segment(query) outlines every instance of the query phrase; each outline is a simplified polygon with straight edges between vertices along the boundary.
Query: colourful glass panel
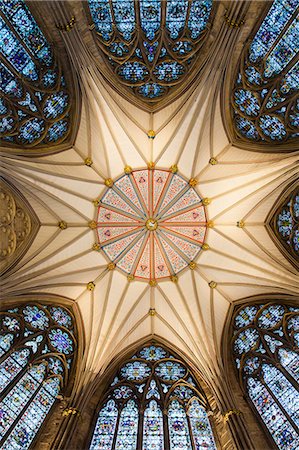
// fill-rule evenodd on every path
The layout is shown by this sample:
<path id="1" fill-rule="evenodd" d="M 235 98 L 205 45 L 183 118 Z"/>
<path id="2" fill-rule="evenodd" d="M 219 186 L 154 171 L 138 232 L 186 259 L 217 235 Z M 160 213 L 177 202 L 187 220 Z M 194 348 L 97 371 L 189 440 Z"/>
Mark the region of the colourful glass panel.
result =
<path id="1" fill-rule="evenodd" d="M 50 410 L 58 393 L 59 393 L 60 383 L 58 378 L 50 378 L 44 382 L 42 387 L 35 396 L 28 408 L 26 410 L 14 429 L 12 431 L 5 442 L 3 450 L 18 449 L 28 449 L 37 432 Z"/>
<path id="2" fill-rule="evenodd" d="M 104 253 L 120 269 L 128 275 L 132 275 L 137 279 L 147 280 L 168 278 L 186 268 L 190 262 L 197 258 L 205 238 L 206 228 L 206 216 L 204 207 L 201 203 L 201 198 L 195 190 L 184 177 L 167 170 L 154 170 L 142 169 L 122 176 L 114 182 L 113 186 L 104 192 L 98 211 L 97 228 L 97 239 Z"/>
<path id="3" fill-rule="evenodd" d="M 151 449 L 154 450 L 164 450 L 164 442 L 163 421 L 163 417 L 162 412 L 159 406 L 155 400 L 151 400 L 148 406 L 145 410 L 144 414 L 143 435 L 143 442 L 142 449 L 145 450 Z"/>
<path id="4" fill-rule="evenodd" d="M 191 429 L 196 450 L 203 450 L 207 448 L 211 450 L 216 450 L 216 445 L 214 439 L 213 434 L 207 413 L 204 408 L 200 404 L 198 400 L 193 399 L 189 408 L 188 415 L 190 419 Z"/>
<path id="5" fill-rule="evenodd" d="M 297 382 L 299 383 L 299 355 L 296 353 L 287 349 L 282 348 L 284 349 L 279 349 L 278 353 L 280 361 L 282 365 Z"/>
<path id="6" fill-rule="evenodd" d="M 170 442 L 170 450 L 177 450 L 182 449 L 187 450 L 191 449 L 191 444 L 188 425 L 186 412 L 182 406 L 177 400 L 173 400 L 170 404 L 168 411 L 168 422 Z"/>
<path id="7" fill-rule="evenodd" d="M 265 144 L 273 142 L 281 143 L 297 139 L 299 123 L 297 119 L 298 112 L 296 104 L 296 97 L 299 87 L 297 55 L 299 51 L 299 21 L 298 17 L 299 5 L 299 0 L 274 0 L 272 5 L 250 45 L 243 53 L 241 57 L 240 68 L 235 84 L 232 102 L 232 113 L 236 131 L 239 137 Z M 285 94 L 291 94 L 286 97 Z"/>
<path id="8" fill-rule="evenodd" d="M 109 400 L 106 405 L 101 410 L 98 417 L 95 429 L 90 447 L 90 450 L 112 450 L 112 446 L 116 425 L 118 415 L 118 411 L 113 400 Z"/>
<path id="9" fill-rule="evenodd" d="M 121 412 L 120 417 L 119 425 L 117 433 L 117 438 L 115 446 L 115 450 L 136 449 L 137 442 L 138 424 L 139 413 L 135 403 L 132 399 L 126 405 Z"/>
<path id="10" fill-rule="evenodd" d="M 245 330 L 240 332 L 234 343 L 234 350 L 240 355 L 256 347 L 257 344 L 259 340 L 259 336 L 258 332 L 254 329 L 253 328 L 249 328 Z"/>
<path id="11" fill-rule="evenodd" d="M 74 352 L 74 344 L 72 339 L 69 333 L 57 328 L 58 329 L 52 329 L 49 333 L 49 339 L 52 346 L 59 352 L 68 355 Z"/>
<path id="12" fill-rule="evenodd" d="M 176 362 L 169 361 L 165 361 L 157 365 L 155 369 L 155 373 L 156 373 L 158 377 L 165 381 L 177 381 L 182 378 L 186 375 L 186 371 L 185 367 L 180 364 Z"/>
<path id="13" fill-rule="evenodd" d="M 299 436 L 293 427 L 288 421 L 281 409 L 261 382 L 252 378 L 248 378 L 248 394 L 269 431 L 279 449 L 286 450 L 296 450 L 299 445 Z"/>
<path id="14" fill-rule="evenodd" d="M 150 361 L 157 361 L 166 357 L 167 355 L 166 351 L 163 348 L 154 346 L 155 345 L 150 345 L 152 346 L 144 348 L 139 352 L 140 357 Z"/>
<path id="15" fill-rule="evenodd" d="M 36 329 L 45 330 L 49 325 L 49 319 L 44 311 L 36 306 L 27 306 L 23 309 L 23 313 L 25 321 L 31 326 Z"/>
<path id="16" fill-rule="evenodd" d="M 135 362 L 128 363 L 124 366 L 123 366 L 121 370 L 121 374 L 125 379 L 132 380 L 140 381 L 146 378 L 150 375 L 151 371 L 150 367 L 146 364 L 142 362 L 138 361 L 133 361 Z"/>
<path id="17" fill-rule="evenodd" d="M 89 0 L 89 9 L 97 35 L 97 43 L 106 61 L 108 68 L 117 73 L 119 81 L 126 86 L 133 87 L 134 94 L 146 100 L 154 101 L 166 95 L 173 86 L 184 79 L 188 71 L 195 62 L 195 56 L 202 44 L 201 39 L 206 32 L 206 26 L 210 16 L 212 7 L 212 0 L 169 0 L 165 1 L 155 0 L 141 0 L 134 4 L 133 0 L 114 1 L 102 0 Z M 169 54 L 165 47 L 170 47 L 174 53 Z M 166 34 L 160 31 L 165 28 Z M 190 56 L 186 62 L 186 55 Z M 133 38 L 137 35 L 137 39 Z"/>
<path id="18" fill-rule="evenodd" d="M 22 349 L 14 352 L 3 361 L 0 365 L 0 392 L 2 392 L 13 380 L 21 371 L 25 367 L 28 362 L 29 357 L 30 353 L 29 349 Z"/>
<path id="19" fill-rule="evenodd" d="M 58 325 L 63 326 L 69 329 L 71 329 L 73 324 L 72 323 L 72 319 L 70 315 L 64 308 L 54 306 L 49 308 L 49 311 L 52 317 L 52 318 Z"/>
<path id="20" fill-rule="evenodd" d="M 239 311 L 235 319 L 234 325 L 238 328 L 242 328 L 251 324 L 253 321 L 257 313 L 258 309 L 256 306 L 247 306 Z"/>
<path id="21" fill-rule="evenodd" d="M 0 137 L 4 145 L 14 145 L 31 146 L 62 142 L 67 137 L 69 130 L 69 118 L 67 114 L 69 107 L 69 97 L 66 91 L 64 78 L 59 76 L 60 70 L 53 55 L 52 49 L 23 0 L 0 0 L 0 52 L 3 58 L 0 67 L 1 91 L 5 98 L 1 100 Z"/>

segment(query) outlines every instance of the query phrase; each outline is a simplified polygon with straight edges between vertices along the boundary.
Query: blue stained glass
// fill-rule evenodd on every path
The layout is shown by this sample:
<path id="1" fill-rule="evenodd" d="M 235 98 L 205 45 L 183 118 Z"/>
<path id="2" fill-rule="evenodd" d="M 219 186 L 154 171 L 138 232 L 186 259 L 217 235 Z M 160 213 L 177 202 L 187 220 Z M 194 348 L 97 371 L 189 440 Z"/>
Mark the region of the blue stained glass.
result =
<path id="1" fill-rule="evenodd" d="M 134 401 L 135 400 L 129 400 L 121 412 L 120 417 L 119 425 L 117 433 L 117 438 L 115 446 L 115 450 L 136 449 L 137 442 L 138 424 L 139 412 Z"/>
<path id="2" fill-rule="evenodd" d="M 6 103 L 5 105 L 4 99 L 0 98 L 0 113 L 1 115 L 6 113 L 8 112 L 8 108 L 6 107 Z"/>
<path id="3" fill-rule="evenodd" d="M 252 401 L 273 438 L 279 449 L 286 450 L 296 450 L 299 445 L 299 437 L 291 424 L 287 420 L 281 409 L 274 400 L 274 399 L 260 381 L 250 378 L 248 380 L 248 393 Z"/>
<path id="4" fill-rule="evenodd" d="M 202 450 L 207 447 L 210 450 L 216 450 L 217 448 L 214 439 L 210 423 L 208 418 L 207 413 L 203 407 L 202 407 L 197 399 L 193 399 L 191 403 L 188 413 L 190 420 L 191 427 L 193 438 L 195 445 L 195 450 Z"/>
<path id="5" fill-rule="evenodd" d="M 279 74 L 287 65 L 296 54 L 299 50 L 299 20 L 297 17 L 292 23 L 285 34 L 282 37 L 270 54 L 267 59 L 265 65 L 264 75 L 268 78 L 276 74 Z"/>
<path id="6" fill-rule="evenodd" d="M 45 128 L 45 124 L 44 120 L 35 118 L 34 118 L 25 122 L 20 128 L 18 137 L 21 142 L 26 143 L 30 143 L 30 144 L 36 141 L 41 138 L 42 135 Z"/>
<path id="7" fill-rule="evenodd" d="M 50 126 L 47 133 L 47 138 L 49 142 L 55 142 L 64 137 L 67 132 L 68 128 L 68 121 L 63 119 L 59 121 Z"/>
<path id="8" fill-rule="evenodd" d="M 180 55 L 185 55 L 189 53 L 193 50 L 193 48 L 190 42 L 186 41 L 177 41 L 175 45 L 173 47 L 173 51 Z"/>
<path id="9" fill-rule="evenodd" d="M 251 140 L 255 140 L 258 139 L 258 132 L 254 124 L 250 121 L 237 115 L 235 118 L 235 122 L 238 130 L 243 136 Z"/>
<path id="10" fill-rule="evenodd" d="M 35 396 L 33 400 L 19 421 L 6 440 L 4 445 L 3 450 L 18 449 L 22 450 L 28 449 L 37 432 L 51 408 L 59 391 L 59 385 L 60 383 L 58 378 L 50 378 L 44 382 L 43 386 Z"/>
<path id="11" fill-rule="evenodd" d="M 275 89 L 274 88 L 271 95 L 268 99 L 266 104 L 266 108 L 269 109 L 270 109 L 278 105 L 282 102 L 285 101 L 285 97 L 282 97 L 279 92 Z"/>
<path id="12" fill-rule="evenodd" d="M 264 335 L 264 338 L 271 352 L 274 353 L 278 347 L 281 347 L 283 345 L 282 342 L 276 339 L 271 336 L 268 335 Z"/>
<path id="13" fill-rule="evenodd" d="M 3 134 L 11 132 L 15 127 L 16 124 L 14 118 L 11 116 L 5 116 L 7 117 L 0 118 L 0 133 L 4 133 Z"/>
<path id="14" fill-rule="evenodd" d="M 89 5 L 92 17 L 96 27 L 96 29 L 104 40 L 108 41 L 112 32 L 112 18 L 109 4 L 109 0 L 89 0 Z"/>
<path id="15" fill-rule="evenodd" d="M 293 236 L 293 246 L 295 251 L 298 252 L 299 252 L 299 230 L 297 229 L 296 229 Z"/>
<path id="16" fill-rule="evenodd" d="M 176 387 L 172 393 L 175 396 L 184 401 L 187 401 L 195 395 L 195 393 L 188 387 L 184 385 L 183 385 Z"/>
<path id="17" fill-rule="evenodd" d="M 246 359 L 246 363 L 245 363 L 243 368 L 244 372 L 245 373 L 249 375 L 251 374 L 258 369 L 260 365 L 260 361 L 258 357 L 254 357 Z"/>
<path id="18" fill-rule="evenodd" d="M 259 125 L 265 135 L 273 140 L 281 140 L 287 135 L 286 130 L 282 121 L 280 121 L 277 117 L 268 115 L 264 115 L 260 117 L 259 121 Z"/>
<path id="19" fill-rule="evenodd" d="M 181 404 L 176 400 L 172 400 L 169 406 L 168 413 L 168 420 L 170 443 L 170 450 L 177 450 L 182 449 L 187 450 L 191 450 L 191 444 L 188 425 L 186 412 Z"/>
<path id="20" fill-rule="evenodd" d="M 23 367 L 27 364 L 30 353 L 29 349 L 22 349 L 14 352 L 0 364 L 0 392 L 2 392 L 4 388 L 6 388 L 11 381 L 20 373 Z"/>
<path id="21" fill-rule="evenodd" d="M 256 347 L 259 341 L 259 335 L 257 331 L 253 328 L 249 328 L 242 331 L 238 334 L 238 336 L 234 342 L 234 349 L 237 353 L 241 355 Z"/>
<path id="22" fill-rule="evenodd" d="M 191 38 L 196 40 L 205 28 L 208 20 L 210 16 L 212 8 L 212 0 L 193 0 L 190 10 L 189 20 L 188 23 L 188 27 L 191 32 Z"/>
<path id="23" fill-rule="evenodd" d="M 105 406 L 101 410 L 98 417 L 95 429 L 90 447 L 90 450 L 111 450 L 115 431 L 118 414 L 118 410 L 113 400 L 109 400 Z"/>
<path id="24" fill-rule="evenodd" d="M 296 219 L 299 219 L 299 194 L 297 195 L 295 194 L 292 207 L 293 211 L 293 213 Z"/>
<path id="25" fill-rule="evenodd" d="M 113 391 L 113 396 L 117 399 L 126 399 L 130 398 L 133 394 L 133 393 L 132 389 L 127 386 L 123 385 Z"/>
<path id="26" fill-rule="evenodd" d="M 299 410 L 298 393 L 294 387 L 278 369 L 271 365 L 267 364 L 263 364 L 262 368 L 263 372 L 264 379 L 269 388 L 274 395 L 292 419 L 297 427 L 299 426 Z"/>
<path id="27" fill-rule="evenodd" d="M 126 364 L 121 368 L 121 373 L 122 377 L 127 378 L 125 379 L 136 381 L 140 381 L 146 378 L 150 375 L 151 371 L 150 367 L 146 364 L 142 362 L 138 361 L 134 361 Z"/>
<path id="28" fill-rule="evenodd" d="M 299 4 L 297 0 L 295 2 L 291 0 L 275 0 L 257 33 L 250 47 L 250 60 L 254 62 L 263 57 L 264 57 L 272 45 L 291 17 L 294 10 Z"/>
<path id="29" fill-rule="evenodd" d="M 25 99 L 21 101 L 21 99 L 18 103 L 19 105 L 24 107 L 28 107 L 29 110 L 35 112 L 37 111 L 37 107 L 35 103 L 33 101 L 29 93 L 30 92 L 26 92 L 25 97 Z"/>
<path id="30" fill-rule="evenodd" d="M 250 84 L 259 86 L 262 82 L 261 76 L 258 70 L 254 69 L 256 68 L 252 66 L 250 66 L 245 69 L 245 72 L 247 79 Z"/>
<path id="31" fill-rule="evenodd" d="M 50 87 L 50 88 L 54 87 L 57 82 L 57 73 L 53 70 L 49 70 L 43 75 L 42 80 L 43 86 L 47 88 Z"/>
<path id="32" fill-rule="evenodd" d="M 294 127 L 299 127 L 299 115 L 297 112 L 294 114 L 290 114 L 290 124 Z"/>
<path id="33" fill-rule="evenodd" d="M 125 55 L 129 52 L 129 48 L 128 46 L 121 42 L 113 42 L 109 47 L 110 52 L 114 54 L 118 57 L 122 57 Z"/>
<path id="34" fill-rule="evenodd" d="M 0 405 L 0 416 L 3 419 L 0 423 L 0 432 L 3 436 L 7 431 L 18 415 L 20 411 L 27 403 L 35 393 L 41 382 L 44 378 L 46 369 L 44 364 L 40 364 L 39 366 L 34 366 L 27 371 L 18 382 L 3 399 Z"/>
<path id="35" fill-rule="evenodd" d="M 56 118 L 62 114 L 65 110 L 68 104 L 68 96 L 65 92 L 61 91 L 60 92 L 53 94 L 46 100 L 43 111 L 44 111 L 45 117 L 48 119 L 52 119 Z"/>
<path id="36" fill-rule="evenodd" d="M 247 306 L 240 311 L 239 311 L 235 319 L 235 325 L 237 328 L 241 328 L 246 326 L 252 323 L 259 309 L 255 306 Z"/>
<path id="37" fill-rule="evenodd" d="M 249 116 L 257 116 L 259 112 L 260 108 L 260 107 L 259 103 L 257 99 L 250 91 L 242 89 L 237 89 L 234 94 L 234 98 L 236 105 L 239 109 L 241 111 L 245 113 Z"/>
<path id="38" fill-rule="evenodd" d="M 7 329 L 9 331 L 19 331 L 20 329 L 20 323 L 18 319 L 14 317 L 9 316 L 5 316 L 1 318 L 2 326 L 2 327 Z"/>
<path id="39" fill-rule="evenodd" d="M 20 84 L 14 77 L 10 71 L 1 63 L 0 64 L 0 90 L 4 93 L 10 95 L 8 96 L 16 97 L 20 98 L 23 94 L 23 92 L 22 88 Z"/>
<path id="40" fill-rule="evenodd" d="M 272 305 L 262 310 L 261 314 L 259 315 L 258 320 L 257 322 L 259 327 L 267 329 L 276 326 L 282 319 L 285 312 L 284 306 L 280 305 Z"/>
<path id="41" fill-rule="evenodd" d="M 0 50 L 2 53 L 16 70 L 25 77 L 33 81 L 37 80 L 38 76 L 37 69 L 33 61 L 28 53 L 22 46 L 9 29 L 3 20 L 0 15 Z"/>
<path id="42" fill-rule="evenodd" d="M 143 81 L 149 74 L 147 67 L 145 65 L 135 61 L 136 62 L 127 62 L 122 65 L 119 69 L 118 73 L 123 79 L 128 81 L 132 83 L 137 83 Z"/>
<path id="43" fill-rule="evenodd" d="M 140 0 L 139 4 L 140 8 L 140 18 L 141 26 L 144 32 L 147 39 L 152 40 L 154 39 L 156 33 L 160 27 L 161 17 L 161 4 L 160 0 Z"/>
<path id="44" fill-rule="evenodd" d="M 142 449 L 145 450 L 151 449 L 152 450 L 164 450 L 164 444 L 163 421 L 163 417 L 162 412 L 156 401 L 152 400 L 149 404 L 144 413 L 143 436 L 143 440 Z"/>
<path id="45" fill-rule="evenodd" d="M 53 62 L 51 49 L 42 33 L 23 1 L 19 0 L 1 0 L 0 3 L 2 10 L 12 23 L 21 38 L 39 60 L 49 65 Z"/>
<path id="46" fill-rule="evenodd" d="M 158 46 L 158 42 L 150 43 L 146 41 L 143 42 L 143 43 L 145 51 L 146 54 L 149 62 L 153 62 L 155 57 Z"/>
<path id="47" fill-rule="evenodd" d="M 183 31 L 185 23 L 187 13 L 188 5 L 188 0 L 170 0 L 167 2 L 166 13 L 166 26 L 170 33 L 170 38 L 175 39 L 178 37 L 179 33 Z"/>
<path id="48" fill-rule="evenodd" d="M 39 308 L 36 306 L 27 306 L 23 309 L 23 313 L 25 321 L 30 324 L 33 328 L 37 329 L 44 330 L 49 326 L 49 319 L 43 310 Z"/>
<path id="49" fill-rule="evenodd" d="M 299 355 L 296 353 L 292 351 L 285 348 L 281 348 L 283 349 L 279 349 L 278 353 L 279 359 L 281 364 L 298 383 L 299 381 Z"/>
<path id="50" fill-rule="evenodd" d="M 150 361 L 157 361 L 166 357 L 167 355 L 166 351 L 163 348 L 154 346 L 155 345 L 151 345 L 151 346 L 143 348 L 140 352 L 140 357 Z"/>
<path id="51" fill-rule="evenodd" d="M 284 210 L 278 215 L 278 219 L 277 222 L 279 233 L 283 236 L 281 237 L 286 238 L 290 236 L 292 232 L 293 226 L 293 218 L 290 211 L 286 210 Z"/>
<path id="52" fill-rule="evenodd" d="M 48 362 L 48 366 L 51 372 L 52 372 L 57 375 L 59 374 L 63 374 L 64 370 L 63 364 L 62 363 L 60 359 L 56 358 L 49 358 Z"/>
<path id="53" fill-rule="evenodd" d="M 156 78 L 160 81 L 170 83 L 177 80 L 184 74 L 185 70 L 184 66 L 176 61 L 165 61 L 156 66 L 153 72 Z"/>
<path id="54" fill-rule="evenodd" d="M 138 93 L 142 95 L 143 97 L 152 99 L 160 97 L 166 92 L 166 88 L 156 83 L 147 83 L 138 88 Z"/>
<path id="55" fill-rule="evenodd" d="M 52 318 L 58 325 L 63 326 L 69 329 L 72 328 L 72 319 L 70 315 L 64 308 L 60 307 L 53 306 L 49 308 L 49 312 L 50 312 Z"/>
<path id="56" fill-rule="evenodd" d="M 295 91 L 298 90 L 299 82 L 299 62 L 297 62 L 287 73 L 282 79 L 280 83 L 280 89 L 283 94 L 287 94 L 291 92 L 291 91 Z"/>
<path id="57" fill-rule="evenodd" d="M 186 369 L 180 364 L 176 362 L 169 361 L 165 361 L 158 364 L 155 369 L 155 373 L 156 373 L 158 377 L 166 381 L 177 381 L 182 378 L 186 375 Z"/>
<path id="58" fill-rule="evenodd" d="M 115 21 L 117 28 L 123 35 L 125 40 L 130 40 L 133 32 L 135 28 L 135 23 L 134 0 L 113 0 L 113 6 Z"/>
<path id="59" fill-rule="evenodd" d="M 9 333 L 10 334 L 0 335 L 0 356 L 1 356 L 7 352 L 10 348 L 14 339 L 14 335 Z"/>
<path id="60" fill-rule="evenodd" d="M 157 388 L 157 384 L 155 380 L 151 380 L 148 389 L 146 396 L 146 399 L 150 399 L 150 398 L 154 397 L 158 399 L 160 399 L 160 395 L 158 390 Z"/>
<path id="61" fill-rule="evenodd" d="M 64 354 L 68 355 L 72 353 L 74 349 L 74 344 L 72 339 L 68 333 L 60 329 L 52 329 L 49 333 L 49 339 L 52 346 L 58 351 Z"/>

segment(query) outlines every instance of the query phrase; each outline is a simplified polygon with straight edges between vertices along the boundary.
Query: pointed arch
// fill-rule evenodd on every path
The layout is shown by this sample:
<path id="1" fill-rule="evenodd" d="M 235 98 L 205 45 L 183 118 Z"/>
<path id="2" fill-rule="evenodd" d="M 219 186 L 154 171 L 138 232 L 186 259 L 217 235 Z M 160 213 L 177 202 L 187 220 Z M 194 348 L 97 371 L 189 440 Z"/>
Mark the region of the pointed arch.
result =
<path id="1" fill-rule="evenodd" d="M 208 401 L 193 372 L 181 358 L 162 344 L 152 341 L 137 348 L 131 356 L 122 361 L 109 381 L 108 385 L 97 409 L 89 445 L 91 450 L 110 450 L 126 448 L 126 443 L 130 448 L 143 449 L 154 448 L 158 450 L 181 448 L 187 449 L 200 448 L 200 445 L 216 449 L 215 440 L 208 415 L 210 409 Z"/>
<path id="2" fill-rule="evenodd" d="M 0 116 L 0 129 L 1 145 L 10 152 L 25 155 L 50 153 L 65 148 L 73 133 L 74 112 L 77 93 L 74 83 L 74 78 L 71 73 L 65 74 L 56 52 L 37 22 L 30 9 L 23 0 L 13 0 L 9 2 L 1 0 L 0 23 L 0 77 L 1 81 Z"/>
<path id="3" fill-rule="evenodd" d="M 233 313 L 230 326 L 231 340 L 231 354 L 239 382 L 249 404 L 258 418 L 275 448 L 284 450 L 297 449 L 299 444 L 298 399 L 299 386 L 298 382 L 299 352 L 299 317 L 298 298 L 291 299 L 284 296 L 271 295 L 252 299 L 248 302 L 242 301 L 242 306 L 237 307 Z"/>
<path id="4" fill-rule="evenodd" d="M 59 395 L 68 395 L 71 391 L 74 380 L 78 355 L 78 330 L 77 321 L 69 301 L 53 296 L 47 296 L 27 295 L 27 296 L 3 299 L 0 314 L 0 409 L 1 413 L 0 428 L 0 444 L 3 449 L 19 448 L 26 449 L 30 447 L 35 440 L 39 431 L 56 402 Z"/>
<path id="5" fill-rule="evenodd" d="M 299 270 L 299 179 L 298 179 L 287 187 L 273 205 L 266 220 L 266 228 L 270 236 L 283 255 L 290 261 L 293 266 Z"/>
<path id="6" fill-rule="evenodd" d="M 230 109 L 230 119 L 225 118 L 228 132 L 233 142 L 240 147 L 248 150 L 270 152 L 293 151 L 297 150 L 299 137 L 299 102 L 298 98 L 299 90 L 298 17 L 299 5 L 297 1 L 289 0 L 274 0 L 267 9 L 262 19 L 245 45 L 233 77 L 229 95 Z"/>

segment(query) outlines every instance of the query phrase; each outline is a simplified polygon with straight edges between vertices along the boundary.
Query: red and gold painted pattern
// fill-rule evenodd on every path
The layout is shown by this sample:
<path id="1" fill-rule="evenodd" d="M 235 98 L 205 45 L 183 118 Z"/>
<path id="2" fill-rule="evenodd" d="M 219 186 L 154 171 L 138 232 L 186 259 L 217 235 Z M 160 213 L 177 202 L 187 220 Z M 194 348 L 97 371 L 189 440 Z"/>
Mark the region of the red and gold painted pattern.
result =
<path id="1" fill-rule="evenodd" d="M 116 180 L 111 187 L 107 188 L 99 202 L 97 217 L 97 240 L 102 250 L 111 261 L 122 271 L 127 275 L 132 275 L 136 279 L 145 281 L 167 279 L 177 274 L 187 267 L 191 261 L 195 260 L 200 252 L 206 234 L 207 222 L 206 213 L 201 198 L 194 187 L 182 176 L 169 170 L 153 169 L 139 169 L 123 175 Z"/>

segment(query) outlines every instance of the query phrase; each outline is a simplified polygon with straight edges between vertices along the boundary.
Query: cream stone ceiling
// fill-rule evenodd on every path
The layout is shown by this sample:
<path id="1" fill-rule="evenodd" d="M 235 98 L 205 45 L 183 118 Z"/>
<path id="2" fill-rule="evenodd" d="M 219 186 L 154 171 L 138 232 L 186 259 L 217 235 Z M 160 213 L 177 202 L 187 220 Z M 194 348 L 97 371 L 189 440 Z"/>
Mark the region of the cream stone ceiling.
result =
<path id="1" fill-rule="evenodd" d="M 4 155 L 1 172 L 23 193 L 38 216 L 41 226 L 31 248 L 3 281 L 2 292 L 9 296 L 27 293 L 52 293 L 69 298 L 79 306 L 84 328 L 85 346 L 77 383 L 84 385 L 106 368 L 112 358 L 128 346 L 145 337 L 157 336 L 169 342 L 187 356 L 199 369 L 207 382 L 219 378 L 223 370 L 222 353 L 222 332 L 229 311 L 235 303 L 241 304 L 246 297 L 261 294 L 299 294 L 298 277 L 295 270 L 280 253 L 265 229 L 264 222 L 269 212 L 287 185 L 298 177 L 298 154 L 266 154 L 248 151 L 234 147 L 228 140 L 222 119 L 220 95 L 225 71 L 230 65 L 232 52 L 239 35 L 224 24 L 213 44 L 205 67 L 196 86 L 173 104 L 154 114 L 143 111 L 126 102 L 107 85 L 102 78 L 92 55 L 76 30 L 62 36 L 78 75 L 82 96 L 79 128 L 75 143 L 71 149 L 50 156 L 30 158 Z M 208 219 L 214 226 L 207 229 L 206 241 L 210 248 L 200 252 L 195 269 L 183 272 L 178 278 L 178 282 L 162 281 L 154 287 L 140 281 L 129 282 L 123 272 L 107 269 L 107 258 L 100 252 L 92 249 L 97 233 L 87 225 L 96 218 L 96 208 L 93 203 L 106 189 L 104 182 L 107 178 L 115 179 L 125 172 L 123 167 L 142 168 L 152 161 L 156 167 L 169 169 L 175 163 L 184 177 L 198 179 L 197 188 L 202 197 L 212 199 L 206 208 Z M 147 132 L 155 129 L 156 137 L 149 140 Z M 60 229 L 58 225 L 62 220 L 67 223 L 67 229 Z M 218 164 L 210 165 L 209 158 L 217 158 Z M 95 290 L 88 290 L 88 282 L 94 282 Z M 87 157 L 93 161 L 91 166 L 84 165 Z M 241 220 L 246 224 L 243 228 L 236 226 Z"/>

